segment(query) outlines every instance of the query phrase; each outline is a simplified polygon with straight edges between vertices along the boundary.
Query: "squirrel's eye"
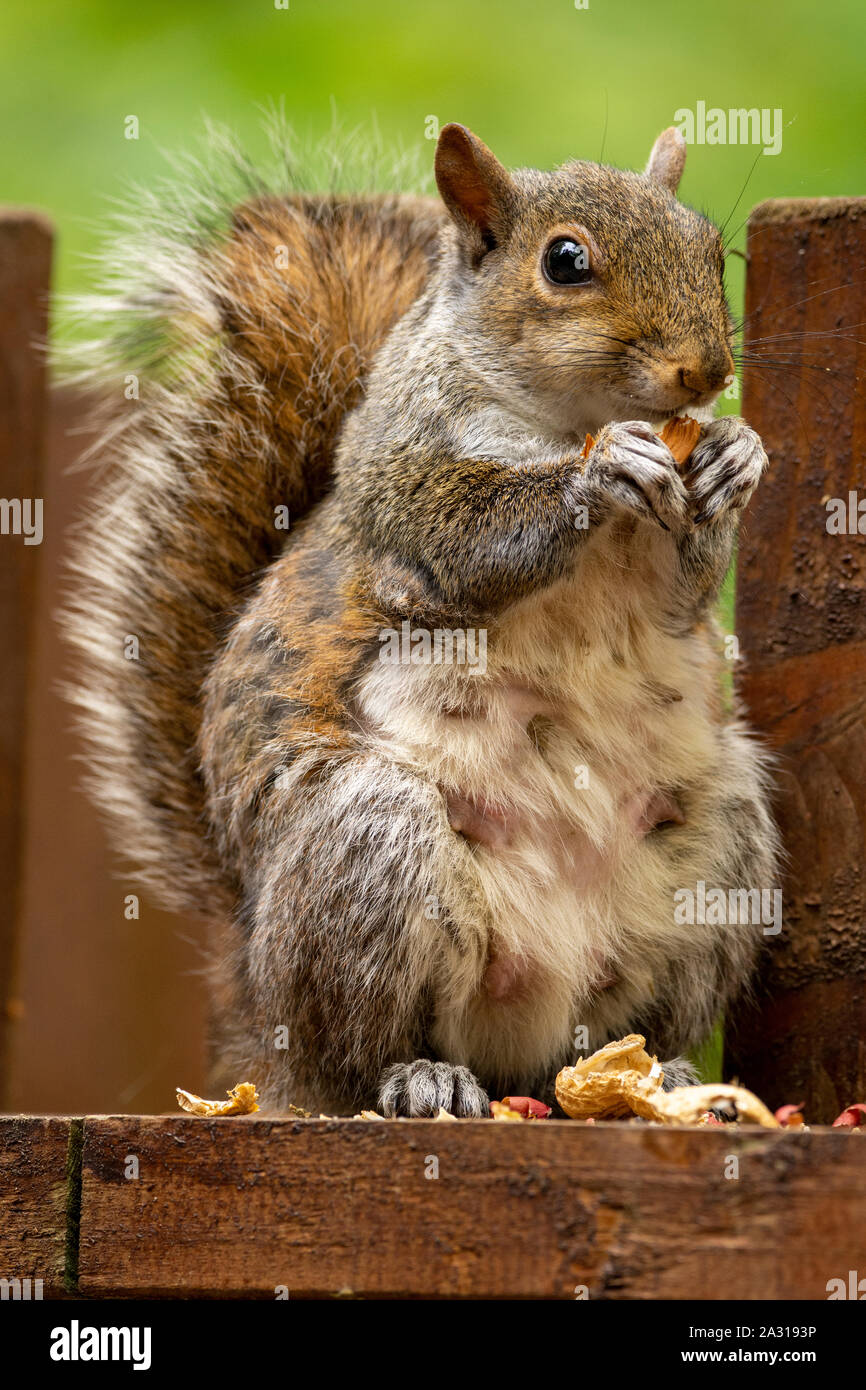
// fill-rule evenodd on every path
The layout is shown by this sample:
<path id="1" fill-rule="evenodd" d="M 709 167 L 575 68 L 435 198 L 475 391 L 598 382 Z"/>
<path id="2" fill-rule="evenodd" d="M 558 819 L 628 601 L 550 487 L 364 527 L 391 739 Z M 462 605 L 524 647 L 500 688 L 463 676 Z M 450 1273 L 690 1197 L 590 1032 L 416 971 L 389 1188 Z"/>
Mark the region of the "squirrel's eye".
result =
<path id="1" fill-rule="evenodd" d="M 543 258 L 543 266 L 546 277 L 554 284 L 563 285 L 578 285 L 588 283 L 592 277 L 589 249 L 586 245 L 570 238 L 561 238 L 553 242 L 547 249 Z"/>

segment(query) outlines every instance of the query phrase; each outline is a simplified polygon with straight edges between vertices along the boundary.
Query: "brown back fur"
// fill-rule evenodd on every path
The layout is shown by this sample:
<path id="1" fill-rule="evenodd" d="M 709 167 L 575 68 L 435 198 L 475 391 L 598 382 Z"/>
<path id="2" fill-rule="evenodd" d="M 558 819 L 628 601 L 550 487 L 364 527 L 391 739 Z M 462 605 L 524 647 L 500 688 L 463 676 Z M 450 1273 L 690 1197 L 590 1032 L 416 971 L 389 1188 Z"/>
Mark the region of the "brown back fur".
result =
<path id="1" fill-rule="evenodd" d="M 79 528 L 72 562 L 76 578 L 66 615 L 70 637 L 89 670 L 72 691 L 90 747 L 92 787 L 122 847 L 133 847 L 142 876 L 169 908 L 227 913 L 236 893 L 207 838 L 197 751 L 203 681 L 237 608 L 286 538 L 275 523 L 276 507 L 287 506 L 293 523 L 323 495 L 330 476 L 335 441 L 346 412 L 357 402 L 373 356 L 392 325 L 419 294 L 427 279 L 443 212 L 431 199 L 392 195 L 372 198 L 259 197 L 237 210 L 228 241 L 195 251 L 195 292 L 178 294 L 176 285 L 154 286 L 151 295 L 164 314 L 166 301 L 180 300 L 175 321 L 196 347 L 177 369 L 179 380 L 142 380 L 139 401 L 123 399 L 122 374 L 130 370 L 124 343 L 117 346 L 112 396 L 102 386 L 100 463 L 108 468 L 107 484 Z M 124 657 L 124 640 L 138 638 L 138 660 Z M 150 305 L 145 297 L 136 308 L 146 321 Z"/>

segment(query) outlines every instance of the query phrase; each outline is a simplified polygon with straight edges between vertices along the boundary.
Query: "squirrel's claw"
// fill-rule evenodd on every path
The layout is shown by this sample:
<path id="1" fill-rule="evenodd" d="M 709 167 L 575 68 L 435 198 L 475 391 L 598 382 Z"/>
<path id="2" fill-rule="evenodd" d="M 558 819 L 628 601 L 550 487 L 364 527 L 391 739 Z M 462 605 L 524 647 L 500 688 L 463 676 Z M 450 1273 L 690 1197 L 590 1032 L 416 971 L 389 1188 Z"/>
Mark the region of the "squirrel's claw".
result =
<path id="1" fill-rule="evenodd" d="M 607 425 L 600 432 L 587 460 L 586 480 L 595 483 L 614 504 L 654 521 L 665 530 L 680 530 L 687 523 L 689 506 L 687 492 L 669 448 L 645 421 L 628 421 Z"/>
<path id="2" fill-rule="evenodd" d="M 697 527 L 718 519 L 732 511 L 741 509 L 747 504 L 767 465 L 767 457 L 759 435 L 739 417 L 728 416 L 715 421 L 708 426 L 691 457 L 687 481 L 692 503 L 692 522 Z"/>

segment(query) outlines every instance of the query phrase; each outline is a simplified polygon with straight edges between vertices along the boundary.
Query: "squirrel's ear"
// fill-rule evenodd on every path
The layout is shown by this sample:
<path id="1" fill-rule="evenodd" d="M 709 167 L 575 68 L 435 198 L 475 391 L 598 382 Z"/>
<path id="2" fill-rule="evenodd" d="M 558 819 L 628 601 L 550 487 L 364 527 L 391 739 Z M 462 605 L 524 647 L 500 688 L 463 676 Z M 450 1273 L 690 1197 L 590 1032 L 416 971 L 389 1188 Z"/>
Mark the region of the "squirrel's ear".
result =
<path id="1" fill-rule="evenodd" d="M 684 169 L 687 148 L 685 139 L 678 128 L 671 126 L 661 133 L 653 146 L 645 172 L 646 176 L 668 189 L 672 193 L 676 193 Z"/>
<path id="2" fill-rule="evenodd" d="M 435 176 L 439 191 L 448 210 L 474 255 L 479 257 L 502 241 L 508 233 L 515 190 L 512 178 L 487 147 L 468 129 L 456 123 L 449 123 L 441 129 L 435 155 Z"/>

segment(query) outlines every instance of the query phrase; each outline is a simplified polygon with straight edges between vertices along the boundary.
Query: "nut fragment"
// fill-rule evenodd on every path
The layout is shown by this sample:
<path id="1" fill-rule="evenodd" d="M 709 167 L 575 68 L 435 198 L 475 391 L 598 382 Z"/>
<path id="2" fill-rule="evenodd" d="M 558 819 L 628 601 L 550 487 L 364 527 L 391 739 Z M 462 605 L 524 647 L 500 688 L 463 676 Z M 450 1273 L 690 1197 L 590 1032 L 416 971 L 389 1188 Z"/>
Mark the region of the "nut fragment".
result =
<path id="1" fill-rule="evenodd" d="M 656 1058 L 648 1055 L 645 1050 L 645 1039 L 640 1035 L 629 1035 L 621 1040 L 608 1044 L 587 1059 L 580 1058 L 574 1066 L 564 1068 L 556 1078 L 556 1098 L 561 1107 L 570 1118 L 585 1119 L 590 1117 L 615 1118 L 635 1113 L 634 1097 L 640 1094 L 651 1094 L 660 1087 L 664 1077 Z"/>
<path id="2" fill-rule="evenodd" d="M 517 1111 L 512 1109 L 504 1102 L 494 1102 L 490 1102 L 490 1115 L 493 1120 L 498 1121 L 521 1122 L 526 1118 Z"/>
<path id="3" fill-rule="evenodd" d="M 182 1110 L 195 1115 L 209 1117 L 219 1117 L 254 1113 L 260 1109 L 257 1103 L 259 1097 L 254 1083 L 240 1083 L 227 1093 L 229 1099 L 225 1101 L 207 1100 L 176 1087 L 176 1095 L 178 1104 Z"/>
<path id="4" fill-rule="evenodd" d="M 526 1119 L 533 1120 L 545 1119 L 549 1118 L 552 1112 L 552 1108 L 544 1103 L 533 1098 L 524 1096 L 505 1096 L 501 1104 Z"/>
<path id="5" fill-rule="evenodd" d="M 690 417 L 677 416 L 668 421 L 660 433 L 660 438 L 668 447 L 678 465 L 682 465 L 688 460 L 700 437 L 702 426 L 698 421 Z"/>
<path id="6" fill-rule="evenodd" d="M 788 1104 L 780 1107 L 774 1112 L 775 1118 L 782 1128 L 793 1128 L 804 1127 L 803 1108 L 802 1104 Z"/>
<path id="7" fill-rule="evenodd" d="M 858 1129 L 866 1125 L 866 1105 L 858 1103 L 853 1103 L 842 1112 L 833 1122 L 833 1127 Z"/>
<path id="8" fill-rule="evenodd" d="M 674 1088 L 668 1092 L 657 1092 L 649 1096 L 637 1095 L 634 1111 L 644 1118 L 664 1124 L 695 1124 L 706 1111 L 717 1109 L 733 1109 L 735 1118 L 742 1122 L 755 1123 L 768 1128 L 780 1128 L 779 1123 L 768 1109 L 753 1093 L 742 1087 L 718 1084 L 709 1084 Z"/>
<path id="9" fill-rule="evenodd" d="M 650 1058 L 644 1049 L 645 1039 L 639 1035 L 630 1035 L 623 1039 L 607 1045 L 587 1059 L 579 1059 L 575 1067 L 565 1067 L 556 1078 L 556 1098 L 561 1107 L 570 1118 L 585 1119 L 592 1117 L 612 1119 L 634 1114 L 646 1120 L 668 1125 L 707 1123 L 702 1117 L 714 1109 L 732 1110 L 736 1119 L 778 1129 L 779 1122 L 755 1095 L 742 1087 L 718 1084 L 678 1087 L 666 1093 L 662 1088 L 664 1074 L 655 1057 Z"/>

